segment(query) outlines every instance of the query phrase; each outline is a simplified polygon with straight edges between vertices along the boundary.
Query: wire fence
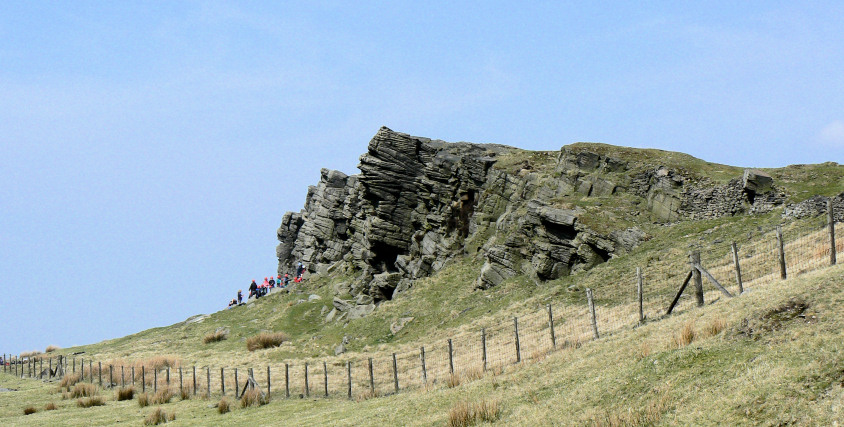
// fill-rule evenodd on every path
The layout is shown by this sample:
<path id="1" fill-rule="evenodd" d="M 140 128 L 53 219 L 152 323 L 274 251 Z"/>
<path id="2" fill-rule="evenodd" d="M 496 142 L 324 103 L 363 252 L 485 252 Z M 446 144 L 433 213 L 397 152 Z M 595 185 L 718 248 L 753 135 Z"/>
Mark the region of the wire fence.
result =
<path id="1" fill-rule="evenodd" d="M 677 290 L 693 269 L 685 253 L 674 248 L 655 261 L 653 271 L 648 267 L 613 278 L 626 284 L 597 288 L 593 300 L 589 289 L 582 295 L 532 310 L 512 319 L 492 321 L 480 327 L 455 332 L 451 338 L 423 344 L 406 344 L 387 350 L 320 358 L 293 359 L 258 367 L 183 366 L 177 360 L 161 357 L 127 364 L 122 361 L 101 362 L 71 355 L 53 356 L 43 354 L 35 356 L 3 355 L 3 371 L 20 377 L 48 379 L 69 374 L 81 375 L 81 380 L 107 387 L 135 386 L 138 391 L 153 393 L 165 389 L 183 390 L 188 395 L 209 397 L 241 395 L 247 388 L 256 386 L 273 397 L 306 398 L 320 397 L 362 399 L 442 385 L 452 386 L 462 381 L 480 377 L 484 371 L 495 371 L 527 361 L 540 359 L 550 352 L 563 348 L 577 348 L 584 342 L 639 325 L 644 320 L 657 320 L 666 315 L 667 308 L 675 298 L 674 313 L 692 309 L 699 304 L 692 288 L 678 295 Z M 844 247 L 844 225 L 820 217 L 785 224 L 767 230 L 759 229 L 741 243 L 716 241 L 690 248 L 700 254 L 700 267 L 733 296 L 782 278 L 817 269 L 835 263 L 835 257 Z M 714 286 L 707 286 L 702 299 L 712 302 L 727 296 Z M 672 264 L 674 268 L 661 268 L 659 263 Z"/>

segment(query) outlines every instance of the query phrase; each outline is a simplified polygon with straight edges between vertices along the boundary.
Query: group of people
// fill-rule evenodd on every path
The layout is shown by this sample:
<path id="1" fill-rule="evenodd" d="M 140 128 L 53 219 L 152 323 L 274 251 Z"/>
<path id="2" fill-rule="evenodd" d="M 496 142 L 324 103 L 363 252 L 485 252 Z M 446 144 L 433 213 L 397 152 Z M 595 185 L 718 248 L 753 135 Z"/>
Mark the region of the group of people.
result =
<path id="1" fill-rule="evenodd" d="M 248 288 L 249 292 L 247 298 L 255 297 L 256 299 L 269 293 L 271 289 L 276 288 L 286 289 L 291 281 L 289 274 L 282 275 L 278 274 L 276 282 L 276 277 L 272 276 L 265 277 L 264 280 L 259 286 L 254 278 Z M 292 281 L 295 283 L 301 283 L 305 267 L 303 263 L 299 262 L 297 266 L 295 275 Z M 233 307 L 242 304 L 243 296 L 242 290 L 238 290 L 237 297 L 229 302 L 228 307 Z"/>

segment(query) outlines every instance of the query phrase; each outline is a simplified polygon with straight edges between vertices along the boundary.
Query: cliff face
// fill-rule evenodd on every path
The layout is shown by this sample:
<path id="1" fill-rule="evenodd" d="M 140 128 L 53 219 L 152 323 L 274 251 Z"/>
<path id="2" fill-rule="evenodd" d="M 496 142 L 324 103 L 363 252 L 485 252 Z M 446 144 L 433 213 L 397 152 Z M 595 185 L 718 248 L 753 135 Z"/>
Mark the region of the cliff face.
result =
<path id="1" fill-rule="evenodd" d="M 323 170 L 319 184 L 309 187 L 304 210 L 285 214 L 278 232 L 279 273 L 291 272 L 298 261 L 304 261 L 310 273 L 341 274 L 354 280 L 337 285 L 334 316 L 362 316 L 373 310 L 378 302 L 388 300 L 413 286 L 414 281 L 440 270 L 454 257 L 467 255 L 482 258 L 484 264 L 474 286 L 484 289 L 494 286 L 521 273 L 543 282 L 589 268 L 634 247 L 648 237 L 634 225 L 642 209 L 647 214 L 637 220 L 674 221 L 683 218 L 712 218 L 746 212 L 771 210 L 785 199 L 765 174 L 751 172 L 719 186 L 665 166 L 650 167 L 610 155 L 566 147 L 557 153 L 529 153 L 511 147 L 489 144 L 452 143 L 411 136 L 382 127 L 369 143 L 368 152 L 360 157 L 360 175 L 349 176 L 337 171 Z M 591 200 L 621 201 L 613 207 L 621 215 L 635 220 L 613 222 L 597 229 L 588 225 L 589 210 L 567 200 Z"/>

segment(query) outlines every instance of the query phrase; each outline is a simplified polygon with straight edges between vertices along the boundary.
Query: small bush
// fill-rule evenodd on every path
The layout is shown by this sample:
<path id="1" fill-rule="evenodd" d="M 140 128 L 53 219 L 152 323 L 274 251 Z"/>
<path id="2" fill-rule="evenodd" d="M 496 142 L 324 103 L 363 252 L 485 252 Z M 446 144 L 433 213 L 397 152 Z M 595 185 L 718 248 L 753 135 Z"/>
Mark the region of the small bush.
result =
<path id="1" fill-rule="evenodd" d="M 470 426 L 478 422 L 494 422 L 500 417 L 500 404 L 496 401 L 489 401 L 482 400 L 478 403 L 460 402 L 453 407 L 449 412 L 449 417 L 448 426 L 453 427 L 463 427 Z"/>
<path id="2" fill-rule="evenodd" d="M 207 344 L 224 340 L 226 340 L 228 335 L 227 331 L 223 330 L 219 330 L 208 334 L 203 337 L 203 343 Z"/>
<path id="3" fill-rule="evenodd" d="M 223 414 L 227 413 L 231 411 L 231 405 L 230 401 L 226 398 L 224 396 L 218 404 L 217 408 L 219 413 Z"/>
<path id="4" fill-rule="evenodd" d="M 153 397 L 151 404 L 157 404 L 159 405 L 169 403 L 173 396 L 174 396 L 174 392 L 168 388 L 159 390 Z"/>
<path id="5" fill-rule="evenodd" d="M 242 408 L 246 408 L 250 406 L 261 406 L 267 404 L 268 400 L 258 389 L 252 389 L 245 392 L 241 398 L 240 402 Z"/>
<path id="6" fill-rule="evenodd" d="M 105 400 L 100 396 L 87 397 L 89 398 L 81 399 L 77 400 L 77 406 L 84 408 L 87 408 L 95 406 L 101 406 L 105 405 Z"/>
<path id="7" fill-rule="evenodd" d="M 117 400 L 120 401 L 133 400 L 135 391 L 133 386 L 129 386 L 127 387 L 123 387 L 117 390 Z"/>
<path id="8" fill-rule="evenodd" d="M 70 390 L 71 387 L 75 385 L 81 381 L 81 376 L 78 374 L 70 374 L 63 377 L 60 383 L 60 389 L 65 389 Z"/>
<path id="9" fill-rule="evenodd" d="M 46 353 L 50 353 L 60 349 L 60 347 L 54 345 L 50 345 L 46 347 L 45 351 Z"/>
<path id="10" fill-rule="evenodd" d="M 163 409 L 159 407 L 150 414 L 144 421 L 144 425 L 156 425 L 166 423 L 168 419 L 166 413 Z M 172 418 L 174 421 L 175 417 L 173 414 Z"/>
<path id="11" fill-rule="evenodd" d="M 55 403 L 51 402 L 45 405 L 45 410 L 48 411 L 53 410 L 57 410 L 57 406 Z"/>
<path id="12" fill-rule="evenodd" d="M 70 393 L 70 398 L 91 397 L 97 395 L 99 391 L 96 385 L 88 383 L 76 383 Z"/>
<path id="13" fill-rule="evenodd" d="M 246 343 L 248 351 L 254 351 L 260 349 L 266 349 L 280 346 L 285 341 L 289 339 L 285 333 L 281 332 L 277 332 L 273 333 L 263 333 L 247 338 Z"/>
<path id="14" fill-rule="evenodd" d="M 140 407 L 142 408 L 150 405 L 150 398 L 148 394 L 146 393 L 141 393 L 139 394 L 138 395 L 138 402 Z"/>
<path id="15" fill-rule="evenodd" d="M 37 412 L 36 408 L 32 406 L 27 406 L 23 411 L 24 415 L 28 415 L 33 414 Z"/>

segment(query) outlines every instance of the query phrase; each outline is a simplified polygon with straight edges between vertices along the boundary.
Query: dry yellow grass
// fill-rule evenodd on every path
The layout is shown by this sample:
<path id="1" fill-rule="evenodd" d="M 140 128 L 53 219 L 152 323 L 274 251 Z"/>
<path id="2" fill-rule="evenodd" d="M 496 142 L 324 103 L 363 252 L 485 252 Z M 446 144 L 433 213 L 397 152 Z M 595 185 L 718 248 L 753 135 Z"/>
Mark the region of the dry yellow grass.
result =
<path id="1" fill-rule="evenodd" d="M 231 411 L 231 403 L 228 398 L 224 397 L 223 397 L 220 401 L 217 406 L 218 413 L 223 414 L 227 413 Z"/>
<path id="2" fill-rule="evenodd" d="M 45 409 L 46 411 L 57 410 L 57 406 L 54 402 L 50 402 L 45 405 Z"/>
<path id="3" fill-rule="evenodd" d="M 480 422 L 493 422 L 497 420 L 501 413 L 500 405 L 498 401 L 479 400 L 481 401 L 474 403 L 463 401 L 459 402 L 450 409 L 448 421 L 447 425 L 451 427 L 465 427 L 473 425 Z"/>
<path id="4" fill-rule="evenodd" d="M 105 401 L 102 396 L 93 396 L 77 400 L 77 406 L 83 408 L 88 408 L 96 406 L 101 406 L 105 405 Z"/>
<path id="5" fill-rule="evenodd" d="M 65 389 L 69 390 L 73 386 L 81 381 L 81 376 L 78 374 L 71 374 L 64 376 L 60 382 L 59 389 Z"/>
<path id="6" fill-rule="evenodd" d="M 70 393 L 70 398 L 90 397 L 95 396 L 99 393 L 99 389 L 96 385 L 88 383 L 76 383 Z"/>
<path id="7" fill-rule="evenodd" d="M 30 415 L 36 413 L 37 411 L 35 407 L 30 405 L 30 406 L 25 407 L 23 411 L 24 415 Z"/>
<path id="8" fill-rule="evenodd" d="M 169 403 L 174 395 L 175 395 L 173 391 L 169 388 L 165 388 L 158 391 L 153 397 L 151 401 L 152 404 L 159 404 L 157 405 Z"/>
<path id="9" fill-rule="evenodd" d="M 249 351 L 254 351 L 260 349 L 266 349 L 280 346 L 283 342 L 288 340 L 289 338 L 284 332 L 275 332 L 273 333 L 263 333 L 247 338 L 246 342 L 246 346 Z"/>
<path id="10" fill-rule="evenodd" d="M 136 397 L 138 397 L 138 401 L 139 407 L 143 408 L 149 406 L 150 402 L 150 396 L 146 393 L 141 393 Z"/>
<path id="11" fill-rule="evenodd" d="M 267 404 L 269 401 L 267 397 L 263 395 L 259 390 L 255 389 L 251 389 L 246 391 L 243 395 L 240 400 L 240 404 L 242 408 L 246 408 L 252 406 L 261 406 Z"/>
<path id="12" fill-rule="evenodd" d="M 169 416 L 161 407 L 157 408 L 144 419 L 144 425 L 156 425 L 165 423 L 169 421 L 175 421 L 175 413 L 171 413 Z"/>
<path id="13" fill-rule="evenodd" d="M 127 387 L 123 387 L 117 390 L 116 395 L 116 400 L 118 401 L 133 400 L 135 391 L 133 386 L 129 386 Z"/>
<path id="14" fill-rule="evenodd" d="M 229 334 L 224 330 L 220 330 L 208 334 L 203 337 L 203 343 L 207 344 L 221 341 L 226 340 Z"/>
<path id="15" fill-rule="evenodd" d="M 61 349 L 62 348 L 54 345 L 50 345 L 46 347 L 45 352 L 47 353 L 51 353 L 53 352 Z"/>
<path id="16" fill-rule="evenodd" d="M 671 346 L 674 348 L 681 348 L 686 346 L 690 344 L 695 340 L 696 336 L 695 326 L 694 321 L 690 321 L 685 323 L 682 329 L 672 337 Z"/>

